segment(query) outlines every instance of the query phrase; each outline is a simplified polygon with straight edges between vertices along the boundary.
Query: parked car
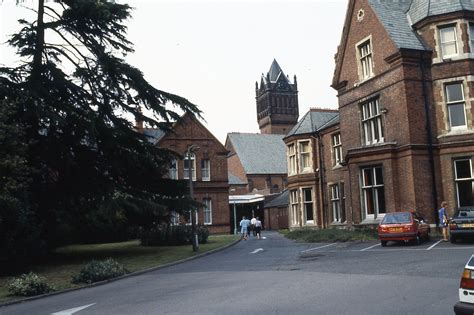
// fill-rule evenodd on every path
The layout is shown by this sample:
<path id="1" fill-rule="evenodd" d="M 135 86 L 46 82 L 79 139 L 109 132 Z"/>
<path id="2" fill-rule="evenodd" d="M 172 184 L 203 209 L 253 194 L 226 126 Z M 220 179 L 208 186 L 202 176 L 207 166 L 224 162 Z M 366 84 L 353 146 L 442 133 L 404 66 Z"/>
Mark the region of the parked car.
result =
<path id="1" fill-rule="evenodd" d="M 462 275 L 459 290 L 459 302 L 454 305 L 454 310 L 455 314 L 459 315 L 464 314 L 474 314 L 474 254 L 469 260 L 465 266 Z"/>
<path id="2" fill-rule="evenodd" d="M 450 238 L 451 243 L 455 243 L 458 240 L 470 237 L 474 238 L 474 207 L 461 207 L 457 209 L 454 215 L 449 222 L 449 226 Z"/>
<path id="3" fill-rule="evenodd" d="M 425 220 L 415 212 L 411 211 L 406 211 L 404 212 L 397 212 L 387 213 L 381 222 L 378 227 L 378 235 L 382 246 L 386 246 L 388 241 L 412 241 L 419 245 L 424 240 L 429 240 L 430 227 Z"/>

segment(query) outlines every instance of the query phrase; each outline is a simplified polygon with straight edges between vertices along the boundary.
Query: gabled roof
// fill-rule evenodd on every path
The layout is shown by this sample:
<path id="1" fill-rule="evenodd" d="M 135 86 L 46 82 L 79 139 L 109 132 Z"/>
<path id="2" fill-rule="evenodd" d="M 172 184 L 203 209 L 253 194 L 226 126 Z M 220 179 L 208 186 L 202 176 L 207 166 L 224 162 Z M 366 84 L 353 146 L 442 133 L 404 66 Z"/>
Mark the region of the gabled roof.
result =
<path id="1" fill-rule="evenodd" d="M 280 195 L 276 197 L 269 202 L 264 205 L 264 208 L 270 208 L 279 207 L 283 207 L 288 206 L 289 202 L 289 190 L 287 189 L 280 193 Z"/>
<path id="2" fill-rule="evenodd" d="M 410 1 L 406 0 L 389 1 L 369 0 L 369 3 L 388 34 L 396 46 L 400 49 L 429 50 L 423 43 L 411 26 L 408 16 L 406 12 L 410 6 Z M 423 2 L 424 1 L 417 0 L 413 3 Z M 439 2 L 444 2 L 444 0 L 436 0 Z"/>
<path id="3" fill-rule="evenodd" d="M 265 134 L 235 133 L 228 133 L 226 143 L 230 142 L 235 151 L 238 156 L 246 174 L 287 174 L 286 151 L 286 147 L 282 139 L 285 135 Z"/>
<path id="4" fill-rule="evenodd" d="M 445 14 L 465 10 L 474 11 L 474 0 L 412 0 L 407 12 L 410 17 L 413 24 L 415 24 L 424 19 L 428 17 L 433 16 Z"/>
<path id="5" fill-rule="evenodd" d="M 286 136 L 285 138 L 295 135 L 314 133 L 324 126 L 325 128 L 330 126 L 325 126 L 328 122 L 333 120 L 337 117 L 339 117 L 339 113 L 335 110 L 323 109 L 315 109 L 311 108 L 303 117 L 293 128 Z"/>
<path id="6" fill-rule="evenodd" d="M 246 185 L 247 183 L 247 182 L 242 180 L 238 177 L 229 172 L 228 173 L 228 181 L 230 185 Z"/>
<path id="7" fill-rule="evenodd" d="M 148 141 L 152 143 L 155 143 L 162 139 L 166 132 L 160 129 L 154 128 L 144 128 L 143 130 L 143 134 L 147 136 L 148 136 Z"/>

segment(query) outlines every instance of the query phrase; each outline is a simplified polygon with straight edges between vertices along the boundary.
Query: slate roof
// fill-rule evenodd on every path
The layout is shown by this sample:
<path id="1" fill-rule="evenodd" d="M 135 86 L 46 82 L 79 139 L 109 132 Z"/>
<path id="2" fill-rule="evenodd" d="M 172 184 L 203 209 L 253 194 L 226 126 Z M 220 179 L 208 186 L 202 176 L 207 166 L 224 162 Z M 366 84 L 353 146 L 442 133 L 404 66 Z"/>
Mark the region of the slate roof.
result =
<path id="1" fill-rule="evenodd" d="M 266 134 L 234 133 L 229 133 L 228 138 L 239 158 L 246 174 L 287 174 L 286 147 L 283 141 L 284 135 Z"/>
<path id="2" fill-rule="evenodd" d="M 474 0 L 412 0 L 411 5 L 408 10 L 409 15 L 413 24 L 418 22 L 427 17 L 432 16 L 438 15 L 445 14 L 458 11 L 467 10 L 474 11 Z"/>
<path id="3" fill-rule="evenodd" d="M 423 43 L 411 26 L 407 12 L 410 7 L 411 1 L 409 0 L 369 0 L 369 3 L 375 12 L 379 20 L 382 24 L 397 47 L 401 48 L 419 50 L 430 50 Z M 412 2 L 427 2 L 423 0 L 415 0 Z"/>
<path id="4" fill-rule="evenodd" d="M 306 113 L 303 117 L 293 128 L 286 136 L 287 137 L 294 135 L 313 133 L 319 130 L 324 126 L 324 128 L 330 127 L 327 124 L 335 119 L 335 117 L 339 117 L 339 113 L 336 111 L 320 110 L 316 109 L 312 109 Z"/>
<path id="5" fill-rule="evenodd" d="M 288 79 L 281 68 L 276 60 L 277 59 L 274 59 L 270 67 L 270 69 L 268 73 L 267 72 L 268 77 L 262 74 L 262 79 L 265 84 L 268 83 L 273 83 L 277 82 L 280 77 L 283 77 L 285 81 L 289 83 Z M 270 82 L 268 82 L 268 78 L 270 79 Z"/>
<path id="6" fill-rule="evenodd" d="M 145 128 L 144 127 L 143 132 L 147 137 L 148 135 L 148 141 L 152 143 L 155 143 L 161 139 L 165 134 L 165 133 L 163 130 L 154 128 Z"/>
<path id="7" fill-rule="evenodd" d="M 284 190 L 284 191 L 280 193 L 280 195 L 273 199 L 268 203 L 267 202 L 264 206 L 264 208 L 283 207 L 288 206 L 289 202 L 289 190 Z"/>
<path id="8" fill-rule="evenodd" d="M 238 177 L 229 172 L 228 173 L 228 183 L 231 185 L 246 185 L 247 183 L 247 182 L 242 180 Z"/>

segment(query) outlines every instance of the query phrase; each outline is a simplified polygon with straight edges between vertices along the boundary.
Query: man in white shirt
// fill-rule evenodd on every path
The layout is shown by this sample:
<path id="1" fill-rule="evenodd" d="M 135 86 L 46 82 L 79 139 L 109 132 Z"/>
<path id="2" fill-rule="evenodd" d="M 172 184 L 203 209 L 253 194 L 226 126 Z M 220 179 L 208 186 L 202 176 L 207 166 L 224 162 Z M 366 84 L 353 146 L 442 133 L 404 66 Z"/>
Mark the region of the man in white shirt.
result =
<path id="1" fill-rule="evenodd" d="M 250 228 L 253 232 L 253 236 L 256 237 L 255 224 L 257 220 L 254 216 L 250 221 Z"/>

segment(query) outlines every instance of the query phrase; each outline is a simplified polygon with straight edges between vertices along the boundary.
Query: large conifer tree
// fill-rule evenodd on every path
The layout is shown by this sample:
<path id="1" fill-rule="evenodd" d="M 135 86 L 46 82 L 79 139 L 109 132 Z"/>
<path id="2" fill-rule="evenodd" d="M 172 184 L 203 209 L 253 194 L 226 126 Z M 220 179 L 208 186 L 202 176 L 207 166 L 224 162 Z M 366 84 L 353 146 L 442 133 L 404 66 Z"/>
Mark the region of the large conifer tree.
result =
<path id="1" fill-rule="evenodd" d="M 53 245 L 59 226 L 74 226 L 88 224 L 98 209 L 113 202 L 116 216 L 123 216 L 137 224 L 149 221 L 170 203 L 186 203 L 186 199 L 182 199 L 186 186 L 176 181 L 168 181 L 162 178 L 169 164 L 169 153 L 153 146 L 144 135 L 133 128 L 130 118 L 137 117 L 152 127 L 166 129 L 172 121 L 178 119 L 177 110 L 199 114 L 199 109 L 184 98 L 157 89 L 146 81 L 141 71 L 125 62 L 125 56 L 133 51 L 131 42 L 127 40 L 125 22 L 130 16 L 130 6 L 103 0 L 61 0 L 53 2 L 38 1 L 35 21 L 20 20 L 21 30 L 10 38 L 9 44 L 14 46 L 24 62 L 17 67 L 0 67 L 0 95 L 5 103 L 14 104 L 18 125 L 22 125 L 22 136 L 27 142 L 22 153 L 27 160 L 28 168 L 33 170 L 25 189 L 29 206 L 42 230 L 40 235 L 49 245 Z M 146 108 L 152 115 L 144 116 L 138 107 Z"/>

